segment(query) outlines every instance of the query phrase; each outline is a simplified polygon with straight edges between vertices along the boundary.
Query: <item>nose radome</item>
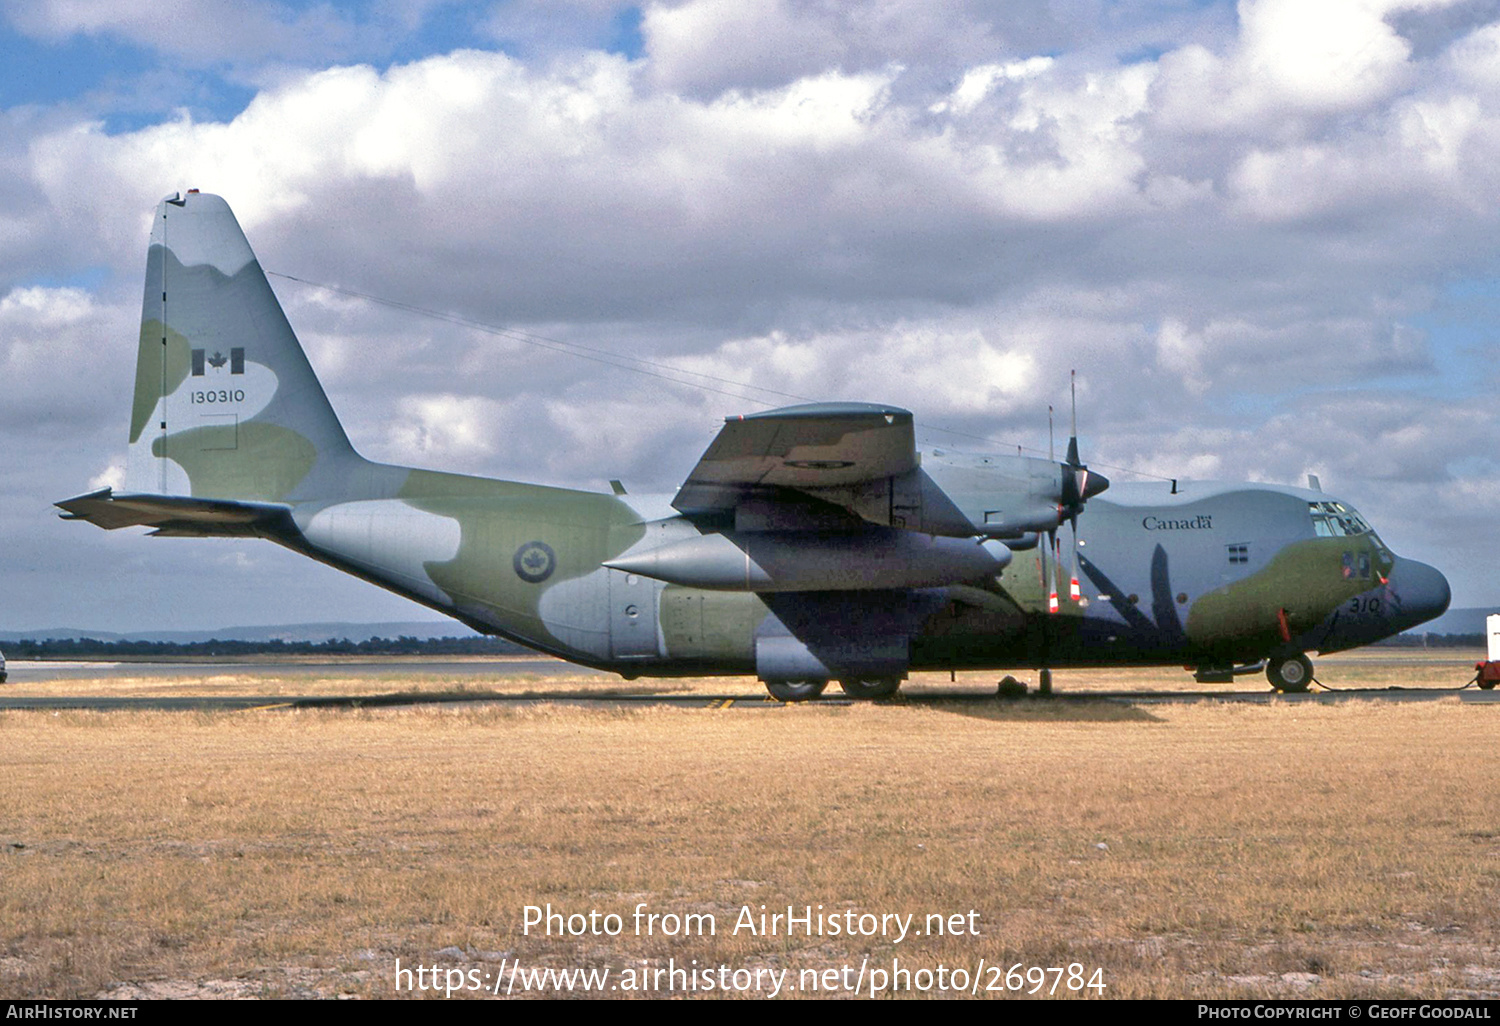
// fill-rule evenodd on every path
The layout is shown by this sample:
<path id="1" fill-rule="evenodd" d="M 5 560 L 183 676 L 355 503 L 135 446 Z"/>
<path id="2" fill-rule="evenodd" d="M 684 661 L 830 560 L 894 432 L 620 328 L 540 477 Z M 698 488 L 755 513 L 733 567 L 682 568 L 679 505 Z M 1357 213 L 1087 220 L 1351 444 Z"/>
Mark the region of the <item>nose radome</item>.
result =
<path id="1" fill-rule="evenodd" d="M 1450 586 L 1444 575 L 1435 568 L 1419 561 L 1397 557 L 1390 576 L 1389 584 L 1398 601 L 1397 609 L 1393 611 L 1401 630 L 1406 630 L 1440 616 L 1447 610 L 1451 600 Z"/>

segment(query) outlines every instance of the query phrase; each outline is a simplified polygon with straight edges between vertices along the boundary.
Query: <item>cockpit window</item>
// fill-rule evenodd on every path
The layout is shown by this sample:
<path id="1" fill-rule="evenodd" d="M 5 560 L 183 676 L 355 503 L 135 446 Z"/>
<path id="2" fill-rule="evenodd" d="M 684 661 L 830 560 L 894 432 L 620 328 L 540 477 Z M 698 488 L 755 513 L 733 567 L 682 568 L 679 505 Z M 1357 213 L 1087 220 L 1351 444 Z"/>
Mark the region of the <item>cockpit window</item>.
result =
<path id="1" fill-rule="evenodd" d="M 1372 529 L 1353 508 L 1337 501 L 1318 501 L 1309 503 L 1309 508 L 1316 536 L 1322 537 L 1343 537 L 1369 533 Z"/>

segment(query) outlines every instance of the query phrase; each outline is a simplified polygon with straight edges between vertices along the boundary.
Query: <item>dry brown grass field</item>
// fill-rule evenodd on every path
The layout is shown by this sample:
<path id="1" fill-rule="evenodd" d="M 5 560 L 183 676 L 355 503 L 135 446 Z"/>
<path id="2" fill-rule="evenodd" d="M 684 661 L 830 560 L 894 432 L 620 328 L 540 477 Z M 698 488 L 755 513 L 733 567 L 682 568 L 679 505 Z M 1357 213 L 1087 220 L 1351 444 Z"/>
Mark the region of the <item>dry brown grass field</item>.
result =
<path id="1" fill-rule="evenodd" d="M 1102 970 L 1106 997 L 1500 997 L 1500 811 L 1494 750 L 1500 707 L 1351 700 L 1333 704 L 932 703 L 715 709 L 465 705 L 208 713 L 0 712 L 0 996 L 397 996 L 395 967 L 441 966 L 488 980 L 511 967 L 646 969 L 688 965 L 787 971 L 789 991 L 806 971 L 860 965 L 921 969 L 1070 965 Z M 977 913 L 978 936 L 878 938 L 731 935 L 741 906 L 882 914 Z M 444 687 L 441 680 L 276 681 L 274 673 L 242 679 L 65 681 L 25 686 L 31 693 L 338 693 Z M 1319 677 L 1336 686 L 1463 683 L 1471 654 L 1386 651 L 1318 661 Z M 622 915 L 621 936 L 548 937 L 522 933 L 523 907 L 549 903 L 560 911 Z M 1057 675 L 1060 690 L 1196 687 L 1182 671 L 1091 671 Z M 629 916 L 640 902 L 658 914 L 713 913 L 715 937 L 636 936 Z M 519 681 L 495 677 L 485 690 L 590 690 L 609 682 L 588 677 Z M 720 680 L 675 685 L 708 693 L 754 693 L 754 682 Z M 951 687 L 945 675 L 913 681 L 913 692 Z M 993 688 L 993 675 L 959 675 L 960 686 Z"/>

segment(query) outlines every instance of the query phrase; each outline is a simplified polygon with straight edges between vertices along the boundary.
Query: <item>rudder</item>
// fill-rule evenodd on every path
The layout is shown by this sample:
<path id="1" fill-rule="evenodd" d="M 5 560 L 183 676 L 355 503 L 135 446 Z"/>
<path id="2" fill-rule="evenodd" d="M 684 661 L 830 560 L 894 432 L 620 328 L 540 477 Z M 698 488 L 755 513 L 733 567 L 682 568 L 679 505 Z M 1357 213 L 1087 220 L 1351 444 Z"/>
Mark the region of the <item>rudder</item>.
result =
<path id="1" fill-rule="evenodd" d="M 288 502 L 325 497 L 361 458 L 355 453 L 227 202 L 217 196 L 192 191 L 163 200 L 156 211 L 148 254 L 125 486 L 129 492 L 257 502 Z"/>

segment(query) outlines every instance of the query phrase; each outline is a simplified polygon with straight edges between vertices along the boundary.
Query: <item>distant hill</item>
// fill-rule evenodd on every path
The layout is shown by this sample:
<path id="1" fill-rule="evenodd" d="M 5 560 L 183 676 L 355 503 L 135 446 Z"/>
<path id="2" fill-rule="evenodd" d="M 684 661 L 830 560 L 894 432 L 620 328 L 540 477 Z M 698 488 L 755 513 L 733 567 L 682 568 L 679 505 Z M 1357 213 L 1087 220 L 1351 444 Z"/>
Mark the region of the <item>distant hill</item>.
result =
<path id="1" fill-rule="evenodd" d="M 61 640 L 87 638 L 103 641 L 146 641 L 185 644 L 199 643 L 213 640 L 255 642 L 283 641 L 289 643 L 326 641 L 331 638 L 358 642 L 377 637 L 384 638 L 413 637 L 421 639 L 446 638 L 475 638 L 481 636 L 456 620 L 364 623 L 331 622 L 265 626 L 244 626 L 192 631 L 143 631 L 123 633 L 68 627 L 24 631 L 0 630 L 0 644 L 22 640 Z"/>

